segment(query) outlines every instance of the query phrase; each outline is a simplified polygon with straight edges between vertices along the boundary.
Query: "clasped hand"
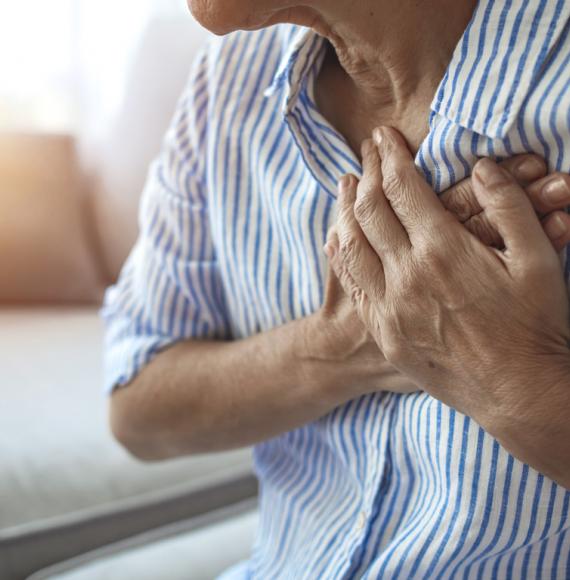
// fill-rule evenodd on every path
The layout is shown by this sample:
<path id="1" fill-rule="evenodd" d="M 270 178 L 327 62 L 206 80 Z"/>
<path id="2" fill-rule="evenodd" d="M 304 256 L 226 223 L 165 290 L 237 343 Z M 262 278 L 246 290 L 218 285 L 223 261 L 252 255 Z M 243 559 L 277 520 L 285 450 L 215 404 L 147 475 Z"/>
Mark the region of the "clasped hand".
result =
<path id="1" fill-rule="evenodd" d="M 421 388 L 448 405 L 472 417 L 491 431 L 506 417 L 523 416 L 533 408 L 533 401 L 568 381 L 570 374 L 568 296 L 558 255 L 524 189 L 505 170 L 486 158 L 476 164 L 471 182 L 474 198 L 497 235 L 488 246 L 447 209 L 416 169 L 413 158 L 401 136 L 393 129 L 381 128 L 363 146 L 363 180 L 347 175 L 340 181 L 338 223 L 330 233 L 325 249 L 335 274 L 368 333 L 373 337 L 385 359 Z"/>

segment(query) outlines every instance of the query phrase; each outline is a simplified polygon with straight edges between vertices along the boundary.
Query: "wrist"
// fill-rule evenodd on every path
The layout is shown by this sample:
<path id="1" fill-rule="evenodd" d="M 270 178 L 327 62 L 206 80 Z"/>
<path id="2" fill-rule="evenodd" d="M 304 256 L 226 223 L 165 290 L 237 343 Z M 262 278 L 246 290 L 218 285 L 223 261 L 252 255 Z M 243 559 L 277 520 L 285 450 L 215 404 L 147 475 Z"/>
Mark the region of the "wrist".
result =
<path id="1" fill-rule="evenodd" d="M 355 378 L 355 371 L 349 363 L 341 345 L 336 340 L 329 321 L 319 312 L 297 321 L 297 336 L 295 342 L 295 358 L 299 366 L 299 371 L 305 383 L 309 385 L 321 396 L 330 400 L 335 407 L 365 393 L 366 389 L 362 386 L 364 382 Z"/>
<path id="2" fill-rule="evenodd" d="M 513 455 L 566 488 L 570 489 L 570 454 L 567 449 L 570 439 L 570 354 L 547 358 L 547 364 L 536 362 L 535 371 L 515 380 L 509 391 L 516 394 L 511 398 L 511 405 L 504 405 L 499 417 L 498 414 L 483 427 L 499 441 L 503 447 Z"/>

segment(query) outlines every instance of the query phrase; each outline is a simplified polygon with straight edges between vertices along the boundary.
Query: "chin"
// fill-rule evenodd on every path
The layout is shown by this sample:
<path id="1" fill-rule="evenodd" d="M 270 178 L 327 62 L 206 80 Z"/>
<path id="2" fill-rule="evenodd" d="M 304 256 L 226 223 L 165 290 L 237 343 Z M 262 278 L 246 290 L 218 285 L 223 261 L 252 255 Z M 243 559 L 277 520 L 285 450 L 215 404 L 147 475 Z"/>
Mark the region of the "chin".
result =
<path id="1" fill-rule="evenodd" d="M 254 12 L 252 0 L 188 0 L 188 6 L 193 16 L 204 28 L 217 35 L 224 35 L 239 30 L 249 30 L 259 28 L 263 26 L 262 22 L 254 23 L 256 19 L 251 17 Z"/>

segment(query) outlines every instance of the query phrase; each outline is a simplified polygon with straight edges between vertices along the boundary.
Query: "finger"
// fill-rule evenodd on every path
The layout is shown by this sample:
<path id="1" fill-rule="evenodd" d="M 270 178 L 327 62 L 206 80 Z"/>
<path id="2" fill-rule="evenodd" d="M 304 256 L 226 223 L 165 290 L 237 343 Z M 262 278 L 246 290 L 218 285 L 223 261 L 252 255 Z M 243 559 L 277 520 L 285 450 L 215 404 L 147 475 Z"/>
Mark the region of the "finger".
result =
<path id="1" fill-rule="evenodd" d="M 570 175 L 561 173 L 555 173 L 534 182 L 527 187 L 526 191 L 536 211 L 540 214 L 547 214 L 555 210 L 565 209 L 570 204 Z"/>
<path id="2" fill-rule="evenodd" d="M 356 194 L 356 201 L 353 207 L 354 215 L 368 241 L 385 265 L 411 247 L 409 239 L 407 234 L 391 207 L 383 192 L 381 163 L 377 148 L 372 140 L 365 140 L 362 145 L 363 177 L 358 186 Z"/>
<path id="3" fill-rule="evenodd" d="M 485 245 L 499 249 L 504 249 L 504 241 L 495 228 L 490 223 L 485 213 L 481 212 L 467 220 L 463 225 Z"/>
<path id="4" fill-rule="evenodd" d="M 371 247 L 354 215 L 354 205 L 356 200 L 357 180 L 354 176 L 349 175 L 342 178 L 339 184 L 338 212 L 336 229 L 337 233 L 338 245 L 335 259 L 330 261 L 338 275 L 346 279 L 348 274 L 355 283 L 372 299 L 378 300 L 383 297 L 385 286 L 383 267 L 379 257 Z"/>
<path id="5" fill-rule="evenodd" d="M 328 278 L 329 284 L 336 286 L 335 291 L 338 294 L 339 289 L 348 298 L 359 314 L 362 314 L 368 297 L 364 291 L 354 280 L 340 258 L 340 243 L 338 234 L 335 231 L 330 237 L 325 245 L 324 249 L 325 253 L 329 259 L 329 266 L 331 271 Z M 332 309 L 333 311 L 336 307 L 336 303 Z"/>
<path id="6" fill-rule="evenodd" d="M 412 155 L 402 137 L 395 130 L 385 127 L 374 130 L 374 138 L 377 144 L 381 160 L 381 168 L 383 176 L 383 187 L 385 195 L 399 220 L 407 232 L 413 246 L 415 239 L 423 240 L 437 230 L 458 227 L 457 221 L 445 210 L 436 194 L 417 171 Z"/>
<path id="7" fill-rule="evenodd" d="M 358 286 L 346 268 L 343 267 L 341 262 L 337 259 L 338 255 L 338 251 L 334 243 L 326 247 L 327 255 L 329 258 L 332 270 L 337 279 L 342 290 L 352 305 L 356 310 L 357 314 L 361 315 L 365 307 L 368 298 L 362 288 Z"/>
<path id="8" fill-rule="evenodd" d="M 459 182 L 445 192 L 440 196 L 440 200 L 445 209 L 451 212 L 462 224 L 482 211 L 478 201 L 474 194 L 470 177 Z"/>
<path id="9" fill-rule="evenodd" d="M 479 214 L 482 210 L 472 188 L 471 176 L 459 182 L 450 188 L 440 196 L 440 200 L 444 207 L 453 214 L 460 222 L 464 223 L 475 215 Z M 500 166 L 511 174 L 517 181 L 520 185 L 525 187 L 546 175 L 547 169 L 545 162 L 539 156 L 532 154 L 523 154 L 508 159 L 502 162 Z"/>
<path id="10" fill-rule="evenodd" d="M 556 211 L 545 217 L 542 221 L 543 228 L 556 251 L 561 252 L 570 242 L 570 215 L 562 211 Z"/>
<path id="11" fill-rule="evenodd" d="M 570 215 L 562 211 L 558 211 L 548 214 L 542 221 L 542 225 L 545 232 L 557 252 L 562 251 L 566 245 L 570 243 Z M 491 224 L 488 219 L 485 213 L 482 212 L 465 221 L 464 226 L 484 244 L 499 249 L 504 249 L 504 242 L 499 234 Z"/>
<path id="12" fill-rule="evenodd" d="M 489 159 L 482 159 L 476 165 L 473 172 L 473 184 L 474 192 L 490 223 L 497 231 L 504 241 L 508 254 L 516 258 L 522 258 L 531 254 L 535 255 L 545 251 L 552 252 L 551 244 L 546 236 L 524 189 L 519 186 L 511 175 Z"/>
<path id="13" fill-rule="evenodd" d="M 548 170 L 546 163 L 540 156 L 533 154 L 521 154 L 503 161 L 499 165 L 511 175 L 512 175 L 519 185 L 526 187 L 531 183 L 545 176 Z"/>
<path id="14" fill-rule="evenodd" d="M 338 278 L 335 274 L 332 266 L 329 262 L 324 291 L 325 300 L 322 306 L 324 312 L 328 314 L 333 314 L 336 310 L 337 305 L 340 301 L 342 296 L 343 290 Z M 327 241 L 324 247 L 325 254 L 328 256 L 330 241 L 337 238 L 336 228 L 334 226 L 329 229 L 327 236 Z"/>

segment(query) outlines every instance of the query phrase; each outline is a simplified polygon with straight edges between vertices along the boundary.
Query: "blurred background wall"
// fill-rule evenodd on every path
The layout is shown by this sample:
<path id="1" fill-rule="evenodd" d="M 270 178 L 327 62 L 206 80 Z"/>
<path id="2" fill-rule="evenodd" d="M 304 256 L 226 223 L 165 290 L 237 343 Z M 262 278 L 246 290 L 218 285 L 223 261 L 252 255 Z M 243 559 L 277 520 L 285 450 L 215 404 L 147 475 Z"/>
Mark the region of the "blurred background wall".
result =
<path id="1" fill-rule="evenodd" d="M 191 59 L 207 35 L 191 18 L 184 0 L 17 0 L 0 0 L 0 272 L 0 301 L 99 301 L 103 287 L 115 278 L 136 235 L 136 210 L 149 162 L 155 154 L 187 76 Z"/>

